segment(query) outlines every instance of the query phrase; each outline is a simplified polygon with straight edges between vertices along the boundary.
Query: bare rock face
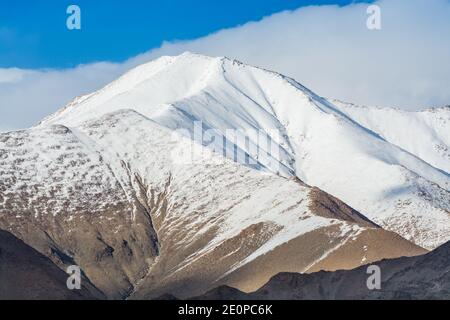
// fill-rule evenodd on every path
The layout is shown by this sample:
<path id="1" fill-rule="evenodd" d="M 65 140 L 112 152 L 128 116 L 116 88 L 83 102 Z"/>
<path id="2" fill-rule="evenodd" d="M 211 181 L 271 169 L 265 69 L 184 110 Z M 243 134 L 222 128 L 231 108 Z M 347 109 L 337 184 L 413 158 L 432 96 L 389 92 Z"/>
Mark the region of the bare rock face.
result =
<path id="1" fill-rule="evenodd" d="M 18 299 L 23 300 L 43 299 L 60 300 L 101 299 L 105 298 L 102 292 L 93 286 L 87 279 L 83 279 L 81 290 L 69 290 L 66 285 L 68 275 L 60 269 L 49 259 L 30 247 L 10 233 L 0 230 L 0 300 L 14 300 Z"/>
<path id="2" fill-rule="evenodd" d="M 325 192 L 316 187 L 312 187 L 310 194 L 310 209 L 318 215 L 330 218 L 337 218 L 346 221 L 357 223 L 364 226 L 371 227 L 379 227 L 357 211 L 350 207 L 340 200 Z"/>
<path id="3" fill-rule="evenodd" d="M 427 254 L 414 257 L 407 257 L 385 260 L 375 263 L 381 269 L 381 290 L 369 290 L 366 284 L 368 276 L 367 271 L 367 266 L 345 271 L 326 272 L 322 271 L 310 274 L 281 273 L 273 277 L 269 282 L 253 293 L 245 293 L 236 289 L 224 286 L 215 289 L 194 299 L 219 300 L 249 299 L 266 300 L 308 300 L 383 299 L 417 300 L 436 299 L 446 300 L 450 298 L 450 242 Z"/>

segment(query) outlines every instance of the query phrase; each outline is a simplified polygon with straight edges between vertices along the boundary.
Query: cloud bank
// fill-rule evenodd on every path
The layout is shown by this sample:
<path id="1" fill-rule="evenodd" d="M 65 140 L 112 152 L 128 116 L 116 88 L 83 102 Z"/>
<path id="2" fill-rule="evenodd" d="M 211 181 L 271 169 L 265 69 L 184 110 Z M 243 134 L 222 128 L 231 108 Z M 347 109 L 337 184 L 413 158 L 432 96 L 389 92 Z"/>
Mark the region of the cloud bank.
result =
<path id="1" fill-rule="evenodd" d="M 163 55 L 173 55 L 189 51 L 215 56 L 226 56 L 279 72 L 294 78 L 320 95 L 362 104 L 392 106 L 413 110 L 450 104 L 450 0 L 383 0 L 375 2 L 381 9 L 381 30 L 369 30 L 366 26 L 368 4 L 355 4 L 343 7 L 333 6 L 312 6 L 275 14 L 258 21 L 218 32 L 192 41 L 165 43 L 160 47 L 121 63 L 97 63 L 66 70 L 34 70 L 0 69 L 0 130 L 8 130 L 30 126 L 70 101 L 73 97 L 96 90 L 111 81 L 130 68 Z"/>

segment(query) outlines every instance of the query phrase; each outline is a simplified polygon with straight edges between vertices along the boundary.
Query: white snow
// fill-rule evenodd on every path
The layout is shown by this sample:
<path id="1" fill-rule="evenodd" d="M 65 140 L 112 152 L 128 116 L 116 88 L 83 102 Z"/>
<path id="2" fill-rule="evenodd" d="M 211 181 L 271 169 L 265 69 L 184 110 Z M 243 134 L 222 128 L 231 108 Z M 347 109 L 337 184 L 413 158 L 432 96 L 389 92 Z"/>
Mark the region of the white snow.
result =
<path id="1" fill-rule="evenodd" d="M 338 106 L 340 110 L 353 119 L 381 136 L 388 141 L 413 154 L 435 167 L 444 171 L 450 174 L 450 106 L 423 110 L 414 112 L 391 108 L 361 106 L 336 100 L 331 101 Z"/>
<path id="2" fill-rule="evenodd" d="M 284 177 L 298 177 L 309 185 L 317 186 L 339 198 L 381 225 L 427 248 L 433 248 L 450 239 L 449 153 L 448 149 L 449 139 L 448 110 L 411 114 L 392 109 L 360 109 L 340 103 L 333 103 L 316 95 L 293 80 L 276 73 L 253 67 L 225 58 L 213 58 L 187 53 L 177 57 L 164 57 L 136 68 L 98 92 L 78 99 L 64 109 L 42 122 L 39 128 L 59 123 L 75 129 L 85 122 L 122 109 L 131 109 L 160 125 L 173 131 L 183 129 L 184 135 L 194 137 L 195 121 L 201 121 L 204 129 L 211 129 L 207 134 L 226 139 L 228 148 L 243 150 L 257 164 L 252 168 L 265 172 L 276 173 Z M 237 141 L 226 132 L 230 129 L 263 132 L 280 149 L 279 153 L 254 155 L 255 145 L 269 151 L 256 137 L 250 136 L 247 142 Z M 137 164 L 144 172 L 149 166 L 137 156 L 134 149 L 127 150 L 138 159 Z M 220 151 L 220 146 L 215 142 L 209 145 Z M 102 152 L 111 148 L 111 143 L 102 148 Z M 150 179 L 150 175 L 142 175 L 146 179 Z"/>

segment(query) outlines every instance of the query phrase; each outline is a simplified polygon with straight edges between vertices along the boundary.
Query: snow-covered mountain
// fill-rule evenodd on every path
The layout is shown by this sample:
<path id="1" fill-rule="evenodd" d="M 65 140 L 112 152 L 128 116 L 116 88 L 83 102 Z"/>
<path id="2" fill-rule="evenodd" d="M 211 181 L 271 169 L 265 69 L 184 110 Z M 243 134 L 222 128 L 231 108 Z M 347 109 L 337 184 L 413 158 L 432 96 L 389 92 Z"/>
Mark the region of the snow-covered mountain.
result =
<path id="1" fill-rule="evenodd" d="M 413 154 L 427 162 L 436 168 L 448 173 L 450 172 L 450 106 L 428 109 L 414 112 L 402 110 L 394 108 L 361 106 L 336 100 L 331 100 L 343 112 L 350 117 L 379 135 L 386 140 Z"/>
<path id="2" fill-rule="evenodd" d="M 121 109 L 131 109 L 169 129 L 185 129 L 194 136 L 194 122 L 201 122 L 206 133 L 225 138 L 229 146 L 236 146 L 251 157 L 254 153 L 254 145 L 261 145 L 261 141 L 250 134 L 247 140 L 228 135 L 226 130 L 233 129 L 243 132 L 254 130 L 266 133 L 279 152 L 261 155 L 253 161 L 263 170 L 276 173 L 285 177 L 297 177 L 307 184 L 318 187 L 342 200 L 382 226 L 397 233 L 421 246 L 432 249 L 450 239 L 450 189 L 448 142 L 450 135 L 450 113 L 447 109 L 422 116 L 395 117 L 396 111 L 385 111 L 386 117 L 372 111 L 363 116 L 323 99 L 293 80 L 276 73 L 249 66 L 226 58 L 212 58 L 188 53 L 175 57 L 164 57 L 133 70 L 100 91 L 78 99 L 61 111 L 45 120 L 41 125 L 60 124 L 70 127 L 77 127 L 85 121 Z"/>
<path id="3" fill-rule="evenodd" d="M 197 295 L 222 283 L 247 291 L 255 290 L 279 272 L 308 272 L 351 268 L 384 258 L 419 254 L 450 239 L 450 179 L 440 152 L 424 158 L 426 141 L 411 145 L 394 124 L 372 127 L 340 105 L 319 97 L 293 80 L 276 73 L 250 66 L 225 58 L 214 58 L 188 53 L 175 57 L 164 57 L 136 68 L 97 92 L 77 99 L 29 130 L 0 134 L 0 229 L 6 229 L 60 265 L 79 264 L 88 278 L 110 298 L 151 297 L 170 292 L 180 297 Z M 430 125 L 419 130 L 436 129 L 436 145 L 448 146 L 445 133 L 448 127 Z M 377 123 L 392 121 L 379 116 Z"/>

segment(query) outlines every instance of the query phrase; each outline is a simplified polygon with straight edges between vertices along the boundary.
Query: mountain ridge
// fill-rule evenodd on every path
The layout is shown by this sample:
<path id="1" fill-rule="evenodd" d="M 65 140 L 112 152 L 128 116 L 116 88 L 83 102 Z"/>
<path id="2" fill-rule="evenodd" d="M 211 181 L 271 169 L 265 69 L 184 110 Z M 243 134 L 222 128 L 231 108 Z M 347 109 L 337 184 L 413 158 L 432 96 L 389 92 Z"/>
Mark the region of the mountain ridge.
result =
<path id="1" fill-rule="evenodd" d="M 415 156 L 402 150 L 363 125 L 331 103 L 287 77 L 227 59 L 185 54 L 178 57 L 165 57 L 134 69 L 101 90 L 77 99 L 36 126 L 27 130 L 0 134 L 0 227 L 9 231 L 62 267 L 67 263 L 51 251 L 55 247 L 78 263 L 94 284 L 110 298 L 152 298 L 167 293 L 187 298 L 193 293 L 201 293 L 219 284 L 233 284 L 244 290 L 254 290 L 280 271 L 312 272 L 318 269 L 332 270 L 348 269 L 384 258 L 418 255 L 446 241 L 450 236 L 448 177 Z"/>
<path id="2" fill-rule="evenodd" d="M 227 145 L 235 146 L 264 170 L 286 177 L 297 177 L 307 184 L 318 187 L 344 201 L 379 224 L 430 249 L 444 242 L 447 238 L 439 239 L 448 232 L 435 231 L 428 227 L 436 218 L 435 230 L 449 224 L 450 198 L 448 191 L 450 184 L 450 176 L 443 166 L 434 167 L 418 156 L 428 152 L 415 152 L 401 143 L 393 143 L 383 137 L 383 133 L 365 123 L 359 124 L 358 118 L 317 95 L 294 80 L 277 73 L 250 66 L 225 58 L 212 58 L 188 53 L 175 57 L 164 57 L 133 70 L 98 92 L 71 103 L 66 109 L 40 124 L 58 123 L 75 126 L 88 117 L 97 116 L 131 104 L 133 110 L 172 130 L 183 132 L 195 140 L 196 123 L 201 122 L 204 139 L 195 142 L 206 145 L 205 140 L 213 139 L 209 146 L 226 156 L 226 147 L 215 141 L 222 138 Z M 279 154 L 267 153 L 257 159 L 252 154 L 255 149 L 261 146 L 261 142 L 250 134 L 248 147 L 243 141 L 239 141 L 239 133 L 253 130 L 268 135 L 270 145 L 275 144 Z M 327 158 L 338 157 L 343 164 L 333 167 Z M 414 235 L 426 229 L 428 236 L 414 239 Z M 409 217 L 407 221 L 400 221 L 399 216 L 406 212 Z M 375 180 L 376 184 L 370 186 L 366 181 Z M 384 207 L 378 207 L 382 202 L 390 202 Z M 229 129 L 238 131 L 228 136 Z M 406 208 L 402 203 L 415 203 Z M 389 173 L 382 177 L 375 172 Z M 364 197 L 357 193 L 364 188 Z M 335 181 L 330 181 L 330 175 L 335 175 Z M 447 142 L 438 142 L 445 148 Z M 343 166 L 350 162 L 353 166 Z M 429 212 L 424 217 L 423 211 Z"/>
<path id="3" fill-rule="evenodd" d="M 402 257 L 394 259 L 380 261 L 375 263 L 381 270 L 381 288 L 376 290 L 370 290 L 365 283 L 368 277 L 367 270 L 368 266 L 363 266 L 352 270 L 328 272 L 321 271 L 309 274 L 281 273 L 271 278 L 269 282 L 254 292 L 246 293 L 228 286 L 221 286 L 193 299 L 198 300 L 337 300 L 377 300 L 381 299 L 388 300 L 447 300 L 450 296 L 449 262 L 450 256 L 450 241 L 427 254 L 414 257 Z"/>
<path id="4" fill-rule="evenodd" d="M 55 299 L 58 300 L 87 300 L 103 299 L 106 297 L 85 278 L 81 279 L 83 284 L 81 290 L 69 290 L 66 285 L 68 275 L 51 262 L 52 261 L 31 248 L 11 234 L 0 229 L 0 300 L 28 300 L 41 299 L 49 300 Z"/>

